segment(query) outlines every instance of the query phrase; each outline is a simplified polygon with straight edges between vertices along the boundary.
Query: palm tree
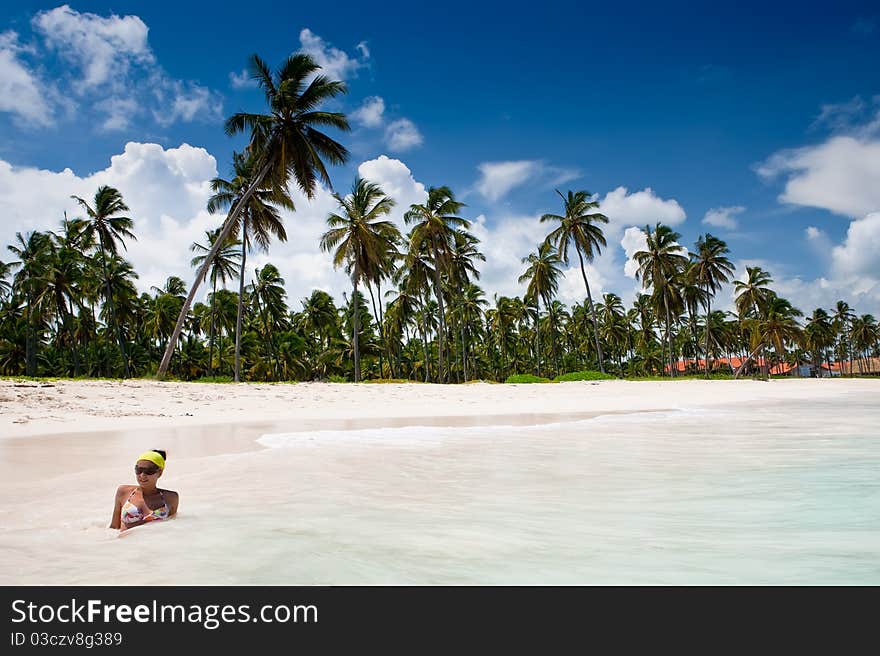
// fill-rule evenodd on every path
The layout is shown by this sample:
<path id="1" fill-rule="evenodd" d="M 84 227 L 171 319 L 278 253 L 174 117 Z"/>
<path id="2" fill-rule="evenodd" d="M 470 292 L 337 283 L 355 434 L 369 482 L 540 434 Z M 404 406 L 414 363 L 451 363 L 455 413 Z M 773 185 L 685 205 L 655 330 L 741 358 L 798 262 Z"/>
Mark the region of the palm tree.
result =
<path id="1" fill-rule="evenodd" d="M 539 300 L 543 300 L 546 308 L 549 313 L 551 301 L 558 289 L 559 278 L 562 274 L 561 264 L 562 260 L 551 244 L 546 240 L 538 245 L 537 251 L 522 259 L 522 263 L 529 265 L 526 270 L 518 279 L 519 284 L 528 283 L 525 300 L 533 302 L 537 308 Z M 540 332 L 536 321 L 535 327 L 537 344 L 536 351 L 537 373 L 541 375 L 541 361 Z"/>
<path id="2" fill-rule="evenodd" d="M 375 276 L 389 250 L 394 248 L 401 235 L 393 222 L 379 219 L 389 213 L 395 204 L 394 200 L 386 196 L 379 185 L 357 177 L 354 183 L 350 195 L 343 197 L 338 194 L 333 196 L 342 210 L 341 214 L 331 213 L 326 220 L 330 228 L 321 238 L 321 249 L 326 252 L 336 249 L 333 255 L 334 268 L 344 266 L 351 277 L 353 285 L 353 322 L 354 380 L 359 383 L 361 373 L 359 341 L 360 317 L 358 284 Z"/>
<path id="3" fill-rule="evenodd" d="M 786 350 L 785 343 L 797 343 L 803 340 L 803 332 L 796 319 L 803 315 L 800 311 L 792 306 L 790 302 L 773 294 L 768 302 L 764 317 L 757 322 L 758 337 L 762 344 L 772 344 L 776 352 L 776 360 L 781 363 Z"/>
<path id="4" fill-rule="evenodd" d="M 226 281 L 234 278 L 239 269 L 240 256 L 235 249 L 241 244 L 233 237 L 229 237 L 226 244 L 216 251 L 213 260 L 210 264 L 210 274 L 212 286 L 210 309 L 208 375 L 213 376 L 213 356 L 216 325 L 215 312 L 215 300 L 218 279 L 225 287 Z M 220 233 L 220 228 L 205 231 L 206 245 L 195 243 L 191 245 L 190 250 L 199 254 L 191 259 L 190 265 L 194 267 L 201 266 L 205 261 Z"/>
<path id="5" fill-rule="evenodd" d="M 439 308 L 438 349 L 438 374 L 439 382 L 445 382 L 444 359 L 445 312 L 441 276 L 448 273 L 455 230 L 470 228 L 470 222 L 456 215 L 466 205 L 455 200 L 453 192 L 446 186 L 428 188 L 428 197 L 424 204 L 413 204 L 404 216 L 405 223 L 414 225 L 410 235 L 410 252 L 424 250 L 429 253 L 433 264 L 434 292 Z"/>
<path id="6" fill-rule="evenodd" d="M 96 191 L 92 207 L 81 197 L 72 196 L 86 212 L 88 222 L 83 231 L 86 239 L 91 239 L 97 233 L 104 278 L 106 299 L 109 305 L 111 321 L 114 323 L 121 356 L 123 361 L 125 377 L 129 378 L 131 374 L 120 324 L 117 319 L 108 275 L 106 254 L 118 255 L 118 244 L 125 248 L 124 237 L 136 240 L 135 236 L 131 231 L 133 224 L 132 219 L 119 214 L 130 211 L 119 191 L 114 188 L 104 185 Z"/>
<path id="7" fill-rule="evenodd" d="M 279 375 L 280 363 L 274 337 L 275 330 L 279 328 L 283 329 L 287 324 L 286 316 L 287 311 L 285 283 L 277 268 L 271 264 L 267 264 L 261 269 L 255 270 L 255 277 L 251 291 L 251 295 L 255 302 L 263 325 L 270 358 L 275 361 L 274 374 L 275 378 Z"/>
<path id="8" fill-rule="evenodd" d="M 685 250 L 677 241 L 681 236 L 669 227 L 658 222 L 653 232 L 649 226 L 645 227 L 646 244 L 645 249 L 635 252 L 634 258 L 638 265 L 636 277 L 641 279 L 644 288 L 652 287 L 654 300 L 666 315 L 666 332 L 665 337 L 669 353 L 670 374 L 675 376 L 675 368 L 672 355 L 671 318 L 673 308 L 677 308 L 681 301 L 678 278 L 687 263 L 687 258 L 681 253 Z"/>
<path id="9" fill-rule="evenodd" d="M 692 254 L 693 262 L 693 274 L 695 281 L 705 289 L 706 326 L 705 345 L 706 358 L 705 363 L 705 376 L 709 378 L 709 348 L 711 323 L 709 319 L 711 312 L 711 299 L 720 289 L 722 284 L 728 282 L 734 271 L 734 266 L 726 256 L 730 252 L 725 242 L 708 233 L 704 236 L 700 236 L 696 244 L 696 252 Z"/>
<path id="10" fill-rule="evenodd" d="M 751 315 L 756 320 L 760 319 L 762 312 L 773 293 L 768 287 L 773 281 L 769 273 L 760 267 L 756 266 L 746 268 L 746 281 L 735 280 L 735 303 L 740 317 L 744 319 Z M 755 356 L 753 352 L 741 364 L 735 373 L 735 378 L 744 370 L 750 359 Z M 762 352 L 765 368 L 767 364 L 766 353 L 762 343 L 758 346 Z M 769 368 L 766 374 L 769 381 Z"/>
<path id="11" fill-rule="evenodd" d="M 294 205 L 285 187 L 260 188 L 254 191 L 246 199 L 254 174 L 255 160 L 239 153 L 233 153 L 233 164 L 235 175 L 231 181 L 218 178 L 212 179 L 211 186 L 214 193 L 210 198 L 207 205 L 208 211 L 213 213 L 219 210 L 242 206 L 243 209 L 235 220 L 241 227 L 239 279 L 239 299 L 236 326 L 236 335 L 234 381 L 240 382 L 241 327 L 243 314 L 245 269 L 247 252 L 254 249 L 254 242 L 262 251 L 267 251 L 273 236 L 283 243 L 288 238 L 278 208 L 294 211 Z"/>
<path id="12" fill-rule="evenodd" d="M 852 343 L 850 333 L 852 320 L 856 317 L 848 303 L 842 300 L 838 300 L 834 309 L 833 321 L 836 329 L 839 334 L 839 341 L 840 347 L 839 352 L 848 354 L 849 364 L 849 374 L 852 375 L 852 364 L 853 356 Z M 843 361 L 838 358 L 841 376 L 844 372 Z"/>
<path id="13" fill-rule="evenodd" d="M 327 126 L 342 130 L 350 129 L 344 114 L 318 110 L 320 105 L 347 91 L 344 83 L 330 80 L 322 75 L 314 75 L 321 67 L 308 55 L 300 53 L 290 56 L 274 75 L 260 57 L 252 55 L 250 63 L 252 75 L 263 89 L 268 108 L 268 114 L 237 113 L 228 119 L 225 128 L 230 136 L 250 130 L 248 150 L 256 172 L 241 198 L 232 208 L 212 249 L 216 251 L 225 243 L 252 195 L 260 188 L 285 189 L 292 177 L 308 199 L 313 197 L 319 180 L 333 188 L 323 160 L 336 164 L 344 164 L 348 157 L 348 150 L 317 128 Z M 209 262 L 213 260 L 215 253 L 209 251 L 184 304 L 173 334 L 159 367 L 158 378 L 165 375 L 173 350 L 172 345 L 176 342 L 198 287 L 205 278 Z"/>
<path id="14" fill-rule="evenodd" d="M 807 321 L 804 332 L 807 349 L 813 354 L 813 363 L 819 377 L 822 377 L 823 360 L 827 360 L 830 370 L 830 359 L 828 355 L 828 350 L 833 344 L 835 340 L 835 333 L 831 318 L 825 310 L 817 307 Z"/>
<path id="15" fill-rule="evenodd" d="M 466 320 L 463 306 L 467 303 L 466 292 L 472 285 L 471 279 L 479 280 L 481 274 L 476 267 L 475 261 L 485 261 L 485 255 L 476 248 L 480 242 L 477 237 L 463 230 L 456 230 L 453 235 L 453 241 L 450 255 L 448 276 L 451 289 L 458 290 L 453 299 L 458 305 L 458 318 L 461 341 L 462 359 L 462 373 L 465 383 L 468 379 L 465 328 Z M 472 306 L 470 317 L 474 317 Z M 475 314 L 479 317 L 480 313 Z"/>
<path id="16" fill-rule="evenodd" d="M 595 257 L 601 254 L 601 248 L 607 245 L 602 229 L 599 224 L 608 224 L 608 217 L 596 211 L 600 203 L 591 200 L 591 194 L 587 191 L 567 192 L 567 196 L 556 190 L 564 203 L 564 215 L 545 214 L 540 217 L 541 222 L 553 221 L 560 223 L 545 239 L 554 245 L 563 263 L 569 264 L 569 250 L 572 245 L 578 255 L 580 267 L 587 294 L 588 305 L 593 328 L 595 343 L 600 370 L 604 373 L 604 360 L 599 337 L 598 325 L 590 288 L 583 261 L 592 262 Z"/>

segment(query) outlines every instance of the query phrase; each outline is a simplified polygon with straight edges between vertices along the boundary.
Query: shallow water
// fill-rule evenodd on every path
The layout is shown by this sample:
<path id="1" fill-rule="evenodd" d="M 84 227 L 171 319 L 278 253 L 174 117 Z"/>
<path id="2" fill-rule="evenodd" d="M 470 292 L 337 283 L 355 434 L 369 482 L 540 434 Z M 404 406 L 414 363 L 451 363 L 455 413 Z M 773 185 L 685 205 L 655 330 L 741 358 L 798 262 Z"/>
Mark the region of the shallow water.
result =
<path id="1" fill-rule="evenodd" d="M 145 583 L 144 557 L 161 558 L 162 566 L 148 582 L 176 584 L 551 583 L 880 583 L 880 411 L 875 394 L 856 393 L 829 402 L 792 402 L 607 415 L 531 426 L 427 426 L 269 434 L 251 451 L 171 461 L 163 485 L 181 491 L 181 513 L 175 521 L 136 528 L 120 536 L 107 528 L 113 491 L 96 470 L 71 471 L 52 479 L 58 493 L 54 504 L 23 500 L 15 513 L 4 513 L 0 537 L 0 583 Z"/>

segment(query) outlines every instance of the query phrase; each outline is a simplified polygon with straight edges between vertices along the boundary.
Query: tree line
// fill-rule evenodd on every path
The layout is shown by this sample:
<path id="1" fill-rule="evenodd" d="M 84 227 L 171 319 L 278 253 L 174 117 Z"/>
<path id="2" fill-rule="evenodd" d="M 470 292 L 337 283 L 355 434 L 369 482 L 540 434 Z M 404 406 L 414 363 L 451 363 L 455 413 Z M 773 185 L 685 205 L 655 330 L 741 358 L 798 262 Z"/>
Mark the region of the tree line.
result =
<path id="1" fill-rule="evenodd" d="M 267 107 L 264 114 L 237 113 L 226 121 L 227 134 L 248 134 L 247 148 L 233 156 L 231 177 L 212 179 L 208 211 L 227 213 L 222 223 L 191 246 L 195 284 L 171 275 L 162 287 L 138 294 L 137 273 L 123 255 L 128 241 L 136 240 L 135 223 L 119 190 L 102 185 L 89 200 L 73 197 L 83 216 L 61 220 L 58 230 L 18 233 L 8 251 L 14 259 L 0 265 L 0 374 L 38 376 L 173 376 L 188 380 L 223 377 L 238 381 L 403 379 L 442 382 L 497 380 L 524 373 L 547 377 L 592 370 L 623 377 L 723 372 L 767 374 L 808 363 L 821 376 L 836 361 L 853 372 L 871 373 L 880 347 L 880 328 L 872 315 L 858 315 L 842 300 L 830 311 L 818 308 L 808 317 L 773 290 L 770 273 L 751 266 L 738 281 L 725 242 L 710 234 L 701 235 L 691 251 L 680 244 L 680 235 L 663 223 L 644 227 L 645 246 L 634 254 L 642 289 L 629 309 L 613 292 L 594 299 L 585 267 L 607 247 L 603 227 L 609 221 L 586 190 L 560 192 L 560 212 L 541 215 L 548 234 L 522 261 L 523 296 L 488 297 L 479 285 L 480 242 L 462 214 L 465 207 L 448 186 L 430 187 L 425 202 L 411 205 L 404 213 L 405 233 L 387 218 L 396 203 L 376 183 L 358 178 L 347 195 L 333 194 L 339 208 L 327 217 L 327 230 L 316 247 L 330 253 L 334 266 L 348 274 L 352 287 L 339 307 L 328 293 L 315 289 L 298 310 L 289 306 L 283 278 L 272 263 L 249 271 L 248 254 L 287 239 L 281 210 L 296 211 L 289 189 L 295 185 L 310 199 L 320 183 L 331 186 L 326 166 L 347 162 L 348 150 L 320 129 L 349 130 L 345 115 L 320 109 L 327 101 L 346 91 L 343 83 L 327 79 L 309 56 L 297 53 L 274 72 L 254 54 L 250 70 L 264 91 Z M 575 255 L 584 285 L 584 301 L 568 307 L 557 298 L 559 282 Z M 716 294 L 729 282 L 735 286 L 736 313 L 712 309 Z M 205 303 L 193 302 L 202 283 L 209 287 Z"/>

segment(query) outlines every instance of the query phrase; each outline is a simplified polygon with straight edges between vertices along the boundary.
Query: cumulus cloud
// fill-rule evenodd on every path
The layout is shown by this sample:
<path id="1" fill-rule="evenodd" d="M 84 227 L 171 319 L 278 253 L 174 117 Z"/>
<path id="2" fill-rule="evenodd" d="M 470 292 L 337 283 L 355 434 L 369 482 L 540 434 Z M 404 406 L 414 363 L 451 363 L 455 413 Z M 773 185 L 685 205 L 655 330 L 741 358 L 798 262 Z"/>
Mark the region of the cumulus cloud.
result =
<path id="1" fill-rule="evenodd" d="M 135 64 L 148 65 L 154 63 L 155 58 L 148 44 L 146 24 L 137 16 L 120 17 L 114 14 L 104 17 L 90 13 L 79 13 L 66 5 L 38 13 L 32 20 L 33 27 L 44 37 L 47 46 L 58 53 L 61 58 L 82 72 L 74 87 L 80 92 L 85 92 L 109 82 L 120 83 L 127 75 L 130 67 Z"/>
<path id="2" fill-rule="evenodd" d="M 522 160 L 520 161 L 492 162 L 484 162 L 479 165 L 480 177 L 476 186 L 478 192 L 491 201 L 496 201 L 514 188 L 522 184 L 534 176 L 540 168 L 540 162 L 531 160 Z"/>
<path id="3" fill-rule="evenodd" d="M 41 88 L 46 88 L 31 69 L 20 59 L 19 54 L 24 50 L 19 43 L 17 33 L 9 31 L 0 34 L 0 112 L 10 113 L 18 120 L 26 125 L 47 126 L 52 123 L 52 111 Z"/>
<path id="4" fill-rule="evenodd" d="M 392 122 L 387 127 L 385 133 L 385 140 L 387 145 L 392 151 L 401 152 L 420 146 L 423 142 L 423 137 L 414 123 L 410 119 L 403 118 Z"/>
<path id="5" fill-rule="evenodd" d="M 702 221 L 705 224 L 732 230 L 738 228 L 738 222 L 735 217 L 744 212 L 746 207 L 740 206 L 728 206 L 724 207 L 713 208 L 707 211 Z"/>
<path id="6" fill-rule="evenodd" d="M 360 43 L 356 48 L 360 56 L 351 56 L 344 51 L 332 46 L 321 37 L 314 33 L 309 28 L 303 28 L 300 33 L 299 37 L 301 45 L 300 51 L 310 55 L 322 69 L 320 73 L 332 79 L 344 81 L 356 76 L 358 70 L 367 66 L 369 62 L 369 51 L 365 43 Z"/>
<path id="7" fill-rule="evenodd" d="M 600 202 L 600 209 L 609 219 L 611 229 L 620 231 L 623 227 L 635 225 L 639 226 L 652 225 L 659 222 L 672 226 L 679 225 L 685 221 L 686 215 L 685 211 L 675 199 L 663 200 L 650 187 L 630 194 L 624 186 L 620 186 L 605 195 Z"/>
<path id="8" fill-rule="evenodd" d="M 67 5 L 39 12 L 30 21 L 36 38 L 28 53 L 42 63 L 56 56 L 61 72 L 51 80 L 43 79 L 17 57 L 22 50 L 11 32 L 0 37 L 0 109 L 10 111 L 36 125 L 49 125 L 60 110 L 72 114 L 72 109 L 90 113 L 91 122 L 104 131 L 125 130 L 139 119 L 152 117 L 162 126 L 176 121 L 217 120 L 222 116 L 222 98 L 218 93 L 194 82 L 174 79 L 158 63 L 148 41 L 148 26 L 137 16 L 100 15 L 78 12 Z"/>
<path id="9" fill-rule="evenodd" d="M 246 70 L 242 70 L 240 73 L 230 72 L 229 75 L 230 85 L 235 89 L 252 88 L 256 88 L 258 85 L 257 81 L 253 79 L 250 73 Z"/>
<path id="10" fill-rule="evenodd" d="M 373 96 L 365 99 L 360 107 L 350 114 L 353 119 L 366 127 L 372 128 L 379 127 L 383 124 L 384 119 L 385 103 L 382 97 Z"/>
<path id="11" fill-rule="evenodd" d="M 634 258 L 636 252 L 643 250 L 647 247 L 647 237 L 643 229 L 635 227 L 631 227 L 626 229 L 620 242 L 621 247 L 624 249 L 627 259 L 624 265 L 624 273 L 628 278 L 635 279 L 638 271 L 638 265 Z"/>
<path id="12" fill-rule="evenodd" d="M 868 278 L 872 279 L 875 286 L 880 279 L 880 212 L 874 212 L 861 219 L 853 221 L 848 228 L 846 237 L 842 244 L 835 247 L 832 254 L 834 272 L 842 277 L 864 279 Z"/>
<path id="13" fill-rule="evenodd" d="M 803 206 L 818 207 L 847 217 L 858 217 L 880 209 L 880 140 L 860 139 L 849 136 L 834 136 L 821 144 L 777 152 L 756 168 L 758 174 L 766 180 L 772 180 L 781 176 L 785 178 L 784 189 L 779 198 L 780 202 Z"/>

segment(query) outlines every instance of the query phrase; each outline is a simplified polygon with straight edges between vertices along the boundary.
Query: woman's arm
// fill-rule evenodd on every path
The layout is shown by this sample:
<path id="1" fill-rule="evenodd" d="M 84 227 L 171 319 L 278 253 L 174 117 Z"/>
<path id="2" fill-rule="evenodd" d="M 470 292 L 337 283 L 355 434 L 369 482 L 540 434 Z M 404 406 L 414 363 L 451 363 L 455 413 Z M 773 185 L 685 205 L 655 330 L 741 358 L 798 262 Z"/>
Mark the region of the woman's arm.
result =
<path id="1" fill-rule="evenodd" d="M 166 492 L 168 496 L 169 510 L 169 518 L 175 516 L 177 512 L 179 503 L 179 497 L 178 493 L 171 491 Z"/>
<path id="2" fill-rule="evenodd" d="M 109 528 L 114 529 L 121 529 L 121 515 L 122 499 L 126 486 L 119 486 L 117 489 L 115 498 L 113 514 L 112 513 L 111 522 Z"/>

